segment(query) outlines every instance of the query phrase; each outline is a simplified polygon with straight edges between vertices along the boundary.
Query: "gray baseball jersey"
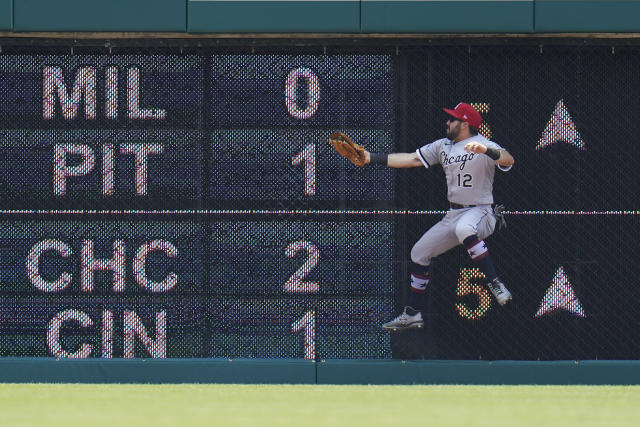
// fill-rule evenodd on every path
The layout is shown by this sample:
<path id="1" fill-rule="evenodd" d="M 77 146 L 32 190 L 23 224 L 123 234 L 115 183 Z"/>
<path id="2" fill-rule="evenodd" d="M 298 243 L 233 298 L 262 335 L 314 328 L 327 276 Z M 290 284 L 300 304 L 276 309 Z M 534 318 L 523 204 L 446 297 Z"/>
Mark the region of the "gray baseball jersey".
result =
<path id="1" fill-rule="evenodd" d="M 480 134 L 456 143 L 446 138 L 437 140 L 418 149 L 417 153 L 424 166 L 428 168 L 437 164 L 441 164 L 446 176 L 448 191 L 448 200 L 453 203 L 468 205 L 484 205 L 493 203 L 493 181 L 496 166 L 506 172 L 512 167 L 501 167 L 493 160 L 484 154 L 468 153 L 463 149 L 466 144 L 473 141 L 483 144 L 489 148 L 502 149 L 500 145 L 487 139 Z"/>

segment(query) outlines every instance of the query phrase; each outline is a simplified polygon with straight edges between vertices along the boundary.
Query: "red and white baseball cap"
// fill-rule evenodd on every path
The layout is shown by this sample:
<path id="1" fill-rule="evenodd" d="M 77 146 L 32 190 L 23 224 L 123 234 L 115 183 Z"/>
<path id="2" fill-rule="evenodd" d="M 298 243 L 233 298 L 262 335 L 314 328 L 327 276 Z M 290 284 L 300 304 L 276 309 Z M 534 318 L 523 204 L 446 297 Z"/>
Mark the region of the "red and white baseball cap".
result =
<path id="1" fill-rule="evenodd" d="M 473 128 L 478 129 L 482 122 L 482 118 L 478 111 L 470 105 L 466 103 L 459 103 L 453 110 L 449 109 L 443 108 L 444 111 L 449 114 L 458 119 L 468 122 Z"/>

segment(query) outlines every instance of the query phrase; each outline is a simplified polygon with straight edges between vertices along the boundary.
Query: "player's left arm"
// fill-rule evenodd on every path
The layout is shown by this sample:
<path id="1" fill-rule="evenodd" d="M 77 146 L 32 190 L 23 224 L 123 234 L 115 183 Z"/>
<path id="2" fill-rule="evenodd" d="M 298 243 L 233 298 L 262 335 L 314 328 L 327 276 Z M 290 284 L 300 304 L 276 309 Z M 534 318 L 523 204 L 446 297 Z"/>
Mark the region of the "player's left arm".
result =
<path id="1" fill-rule="evenodd" d="M 515 162 L 513 156 L 506 150 L 502 148 L 498 148 L 488 147 L 485 145 L 475 141 L 470 141 L 472 142 L 467 143 L 464 148 L 467 152 L 471 152 L 480 154 L 484 154 L 496 161 L 498 165 L 504 168 L 510 168 Z"/>

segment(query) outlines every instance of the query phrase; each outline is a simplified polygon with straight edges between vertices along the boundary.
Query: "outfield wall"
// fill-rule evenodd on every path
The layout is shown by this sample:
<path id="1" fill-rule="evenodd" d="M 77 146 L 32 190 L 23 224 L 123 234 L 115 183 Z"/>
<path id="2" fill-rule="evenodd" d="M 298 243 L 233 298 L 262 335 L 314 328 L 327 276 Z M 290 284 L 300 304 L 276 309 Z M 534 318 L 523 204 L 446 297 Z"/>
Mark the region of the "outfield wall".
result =
<path id="1" fill-rule="evenodd" d="M 171 2 L 148 13 L 151 4 L 69 2 L 69 9 L 36 2 L 1 2 L 2 58 L 4 186 L 3 279 L 0 298 L 0 382 L 182 382 L 348 384 L 639 384 L 637 360 L 570 360 L 595 358 L 634 359 L 640 355 L 634 329 L 638 297 L 632 245 L 639 215 L 634 188 L 623 183 L 636 181 L 632 126 L 610 127 L 613 122 L 631 120 L 638 108 L 635 75 L 640 54 L 634 38 L 550 39 L 520 37 L 550 32 L 637 31 L 633 17 L 639 2 L 536 1 L 497 2 L 187 2 Z M 334 184 L 354 173 L 319 148 L 333 126 L 351 129 L 357 139 L 381 150 L 412 150 L 415 143 L 441 131 L 440 123 L 423 123 L 462 98 L 476 103 L 488 125 L 482 130 L 511 143 L 520 164 L 497 193 L 510 201 L 510 229 L 493 240 L 505 277 L 518 288 L 518 302 L 504 309 L 497 308 L 460 252 L 451 253 L 438 262 L 434 279 L 443 285 L 430 290 L 425 332 L 389 336 L 377 327 L 400 308 L 407 270 L 406 253 L 416 235 L 443 214 L 446 204 L 437 194 L 412 192 L 407 184 L 417 179 L 368 170 L 359 178 L 360 188 Z M 310 42 L 280 38 L 272 44 L 232 40 L 224 46 L 198 39 L 123 42 L 112 51 L 110 41 L 15 39 L 35 31 L 109 31 L 170 32 L 174 34 L 292 32 L 365 34 L 363 38 Z M 518 38 L 385 40 L 378 47 L 368 33 L 517 32 Z M 139 163 L 120 163 L 112 176 L 104 165 L 99 176 L 89 174 L 101 155 L 112 160 L 116 155 L 168 154 L 166 163 L 152 163 L 149 182 L 138 181 Z M 66 150 L 87 170 L 66 168 L 67 177 L 88 176 L 62 188 L 50 160 Z M 238 163 L 236 141 L 254 144 L 261 162 Z M 317 188 L 296 167 L 312 163 L 319 168 Z M 480 19 L 448 20 L 462 7 Z M 88 270 L 117 270 L 129 277 L 122 283 L 114 277 Z M 616 169 L 595 168 L 605 151 Z M 256 176 L 268 178 L 260 184 L 233 185 Z M 568 23 L 558 17 L 577 12 L 582 18 Z M 296 147 L 281 148 L 277 140 L 295 140 Z M 62 100 L 66 89 L 84 94 Z M 314 265 L 296 276 L 306 259 Z M 285 89 L 293 72 L 293 93 Z M 615 142 L 616 153 L 604 150 Z M 445 359 L 406 361 L 389 359 Z"/>
<path id="2" fill-rule="evenodd" d="M 636 18 L 640 12 L 639 0 L 430 0 L 282 0 L 278 1 L 262 0 L 115 0 L 107 2 L 96 0 L 0 0 L 0 31 L 27 32 L 57 31 L 72 32 L 164 32 L 187 33 L 355 33 L 501 33 L 640 32 L 640 24 Z"/>
<path id="3" fill-rule="evenodd" d="M 481 385 L 640 385 L 640 361 L 445 361 L 358 361 L 334 360 L 318 361 L 287 359 L 278 360 L 220 359 L 160 359 L 110 360 L 90 359 L 84 360 L 25 358 L 0 358 L 0 382 L 9 383 L 236 383 L 263 384 L 316 384 L 427 385 L 450 384 Z"/>
<path id="4" fill-rule="evenodd" d="M 130 40 L 115 48 L 99 40 L 55 40 L 44 46 L 39 39 L 6 39 L 0 59 L 0 162 L 3 203 L 0 226 L 0 355 L 8 357 L 113 358 L 293 359 L 634 360 L 640 355 L 636 327 L 640 270 L 635 260 L 639 215 L 635 183 L 639 181 L 634 117 L 639 110 L 636 75 L 640 62 L 640 48 L 636 39 L 556 40 L 496 38 L 441 39 L 425 44 L 423 39 L 377 41 L 365 38 L 339 41 L 296 40 L 280 47 L 272 41 L 194 40 L 192 46 L 166 46 L 167 40 Z M 514 293 L 514 302 L 500 307 L 484 285 L 483 276 L 460 246 L 435 259 L 423 313 L 427 320 L 425 330 L 390 335 L 379 326 L 402 310 L 412 244 L 447 211 L 444 176 L 437 170 L 395 170 L 379 167 L 355 168 L 332 151 L 325 138 L 338 127 L 375 152 L 408 152 L 443 135 L 444 107 L 462 100 L 475 103 L 485 120 L 479 131 L 506 146 L 518 161 L 512 172 L 496 175 L 495 200 L 506 203 L 509 228 L 486 239 L 501 276 Z M 471 157 L 458 158 L 461 172 Z M 616 168 L 601 167 L 603 157 Z"/>
<path id="5" fill-rule="evenodd" d="M 639 109 L 636 78 L 640 55 L 636 39 L 600 41 L 591 45 L 493 38 L 487 39 L 439 39 L 439 46 L 418 40 L 386 40 L 390 47 L 369 39 L 349 40 L 349 46 L 298 40 L 306 46 L 277 46 L 270 42 L 220 45 L 218 40 L 195 40 L 200 46 L 168 47 L 165 40 L 130 40 L 128 46 L 78 45 L 62 40 L 43 46 L 39 39 L 6 41 L 0 60 L 0 184 L 3 194 L 0 228 L 0 355 L 9 357 L 128 358 L 227 358 L 547 360 L 636 359 L 640 349 L 636 336 L 639 266 L 634 262 L 639 218 L 635 186 L 623 183 L 640 181 L 633 118 Z M 408 152 L 443 135 L 444 108 L 463 100 L 475 103 L 484 117 L 480 132 L 508 148 L 518 162 L 510 173 L 496 173 L 495 200 L 507 204 L 507 229 L 486 239 L 501 276 L 515 294 L 514 303 L 500 307 L 484 285 L 483 276 L 460 246 L 434 260 L 424 311 L 426 329 L 391 335 L 379 326 L 402 310 L 412 245 L 448 210 L 443 173 L 436 169 L 395 170 L 381 167 L 355 168 L 331 150 L 326 137 L 341 128 L 375 152 Z M 604 156 L 617 168 L 599 167 Z M 472 159 L 459 157 L 460 171 Z"/>

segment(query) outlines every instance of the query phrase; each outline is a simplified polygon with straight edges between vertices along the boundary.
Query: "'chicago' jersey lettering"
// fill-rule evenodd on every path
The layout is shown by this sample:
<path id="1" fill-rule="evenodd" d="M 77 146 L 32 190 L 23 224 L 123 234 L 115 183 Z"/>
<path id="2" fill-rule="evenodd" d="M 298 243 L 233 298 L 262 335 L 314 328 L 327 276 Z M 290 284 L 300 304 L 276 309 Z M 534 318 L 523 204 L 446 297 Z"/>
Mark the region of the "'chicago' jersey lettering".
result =
<path id="1" fill-rule="evenodd" d="M 463 155 L 453 156 L 448 156 L 446 152 L 442 150 L 441 155 L 441 165 L 450 165 L 456 163 L 460 163 L 460 170 L 463 170 L 467 160 L 471 160 L 477 153 L 467 153 Z"/>
<path id="2" fill-rule="evenodd" d="M 448 190 L 448 198 L 450 202 L 467 205 L 493 204 L 493 197 L 492 193 L 494 176 L 496 166 L 504 171 L 508 171 L 510 167 L 505 168 L 498 165 L 496 161 L 483 154 L 469 153 L 464 150 L 464 146 L 471 141 L 475 141 L 484 145 L 489 148 L 502 149 L 500 145 L 487 139 L 480 135 L 476 135 L 459 142 L 452 141 L 446 138 L 435 141 L 418 149 L 417 154 L 426 168 L 438 164 L 442 165 L 446 178 Z"/>

